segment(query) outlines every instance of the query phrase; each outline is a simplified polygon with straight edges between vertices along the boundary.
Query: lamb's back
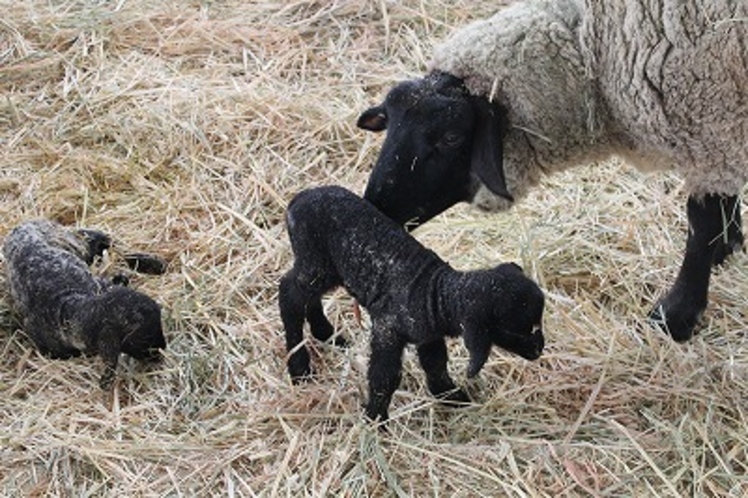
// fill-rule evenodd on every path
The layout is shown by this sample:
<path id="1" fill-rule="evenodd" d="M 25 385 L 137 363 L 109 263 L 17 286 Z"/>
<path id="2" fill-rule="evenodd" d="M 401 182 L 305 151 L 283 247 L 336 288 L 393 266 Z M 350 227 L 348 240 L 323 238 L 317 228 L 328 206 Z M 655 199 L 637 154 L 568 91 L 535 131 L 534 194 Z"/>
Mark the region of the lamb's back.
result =
<path id="1" fill-rule="evenodd" d="M 14 304 L 22 314 L 46 312 L 54 308 L 58 313 L 63 301 L 70 295 L 89 295 L 99 292 L 102 283 L 91 274 L 83 259 L 86 249 L 85 241 L 66 229 L 45 220 L 37 220 L 22 224 L 12 230 L 6 238 L 3 248 L 8 282 Z"/>
<path id="2" fill-rule="evenodd" d="M 287 223 L 296 258 L 311 258 L 317 266 L 328 268 L 337 274 L 346 288 L 365 306 L 385 295 L 409 291 L 416 279 L 432 269 L 445 264 L 437 255 L 423 246 L 396 223 L 383 214 L 367 201 L 343 188 L 335 186 L 326 186 L 307 190 L 297 195 L 290 204 L 287 213 Z"/>

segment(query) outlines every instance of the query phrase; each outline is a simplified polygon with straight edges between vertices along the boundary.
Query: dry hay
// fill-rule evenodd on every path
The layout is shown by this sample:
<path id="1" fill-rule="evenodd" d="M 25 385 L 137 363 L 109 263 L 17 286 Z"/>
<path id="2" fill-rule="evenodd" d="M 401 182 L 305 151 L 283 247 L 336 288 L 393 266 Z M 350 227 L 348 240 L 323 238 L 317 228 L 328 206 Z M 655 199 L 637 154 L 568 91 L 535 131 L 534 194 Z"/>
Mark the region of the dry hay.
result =
<path id="1" fill-rule="evenodd" d="M 169 273 L 160 277 L 133 276 L 133 284 L 162 303 L 170 343 L 165 364 L 151 370 L 126 360 L 114 398 L 106 401 L 97 388 L 98 358 L 52 361 L 37 354 L 8 310 L 5 291 L 0 292 L 0 493 L 9 496 L 303 495 L 318 496 L 743 496 L 748 490 L 748 325 L 744 310 L 748 284 L 746 257 L 741 254 L 715 276 L 707 318 L 700 334 L 687 345 L 675 345 L 642 319 L 657 296 L 673 279 L 685 238 L 684 199 L 679 179 L 665 174 L 644 176 L 617 162 L 552 177 L 525 202 L 505 215 L 486 216 L 461 206 L 422 228 L 417 235 L 458 268 L 474 268 L 505 260 L 519 260 L 547 291 L 547 353 L 535 364 L 496 351 L 471 389 L 477 402 L 462 410 L 443 409 L 429 396 L 412 353 L 407 353 L 404 381 L 394 400 L 388 433 L 361 422 L 368 334 L 353 318 L 350 298 L 339 292 L 325 303 L 335 324 L 355 341 L 347 352 L 314 345 L 319 380 L 292 388 L 285 373 L 282 334 L 275 303 L 277 278 L 291 265 L 282 219 L 285 205 L 294 193 L 312 184 L 339 183 L 361 192 L 381 138 L 355 129 L 356 114 L 381 97 L 388 84 L 423 71 L 432 44 L 450 29 L 496 8 L 497 2 L 444 1 L 288 0 L 283 2 L 7 1 L 0 2 L 0 235 L 24 219 L 42 216 L 112 232 L 119 246 L 154 252 L 170 259 Z M 454 373 L 464 383 L 465 351 L 457 341 L 451 347 Z"/>

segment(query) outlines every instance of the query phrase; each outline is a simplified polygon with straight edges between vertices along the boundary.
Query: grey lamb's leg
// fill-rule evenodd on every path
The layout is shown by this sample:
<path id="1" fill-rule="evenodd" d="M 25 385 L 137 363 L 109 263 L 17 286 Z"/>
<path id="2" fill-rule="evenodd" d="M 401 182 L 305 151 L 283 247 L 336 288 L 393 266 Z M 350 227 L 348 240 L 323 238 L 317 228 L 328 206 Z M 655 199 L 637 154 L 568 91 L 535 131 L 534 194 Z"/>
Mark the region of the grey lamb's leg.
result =
<path id="1" fill-rule="evenodd" d="M 305 308 L 307 299 L 300 290 L 297 281 L 297 272 L 292 269 L 281 280 L 279 288 L 279 304 L 281 317 L 285 332 L 286 348 L 290 355 L 287 360 L 287 367 L 292 380 L 295 383 L 311 376 L 310 356 L 306 347 L 302 345 L 303 337 L 303 327 L 305 316 Z"/>
<path id="2" fill-rule="evenodd" d="M 306 310 L 306 318 L 309 324 L 313 336 L 317 339 L 323 342 L 329 341 L 334 345 L 340 347 L 347 347 L 347 341 L 343 336 L 334 336 L 334 328 L 325 315 L 320 299 L 314 299 L 307 303 Z"/>
<path id="3" fill-rule="evenodd" d="M 688 199 L 687 210 L 689 229 L 684 259 L 674 285 L 664 297 L 659 300 L 650 314 L 650 318 L 659 325 L 678 342 L 684 342 L 692 337 L 694 328 L 707 305 L 709 281 L 712 265 L 719 263 L 729 254 L 742 244 L 742 232 L 733 215 L 739 209 L 737 196 L 706 195 L 701 201 L 692 197 Z"/>
<path id="4" fill-rule="evenodd" d="M 438 398 L 447 403 L 466 403 L 470 402 L 470 398 L 462 389 L 458 389 L 449 375 L 447 370 L 448 356 L 445 340 L 441 339 L 418 346 L 417 350 L 419 361 L 426 374 L 428 388 L 431 393 Z"/>
<path id="5" fill-rule="evenodd" d="M 365 410 L 366 417 L 374 421 L 378 420 L 383 422 L 389 419 L 388 409 L 393 395 L 401 382 L 402 357 L 405 343 L 394 330 L 383 324 L 375 321 L 371 333 L 371 356 L 367 374 L 369 387 L 369 398 Z"/>
<path id="6" fill-rule="evenodd" d="M 81 229 L 76 232 L 85 239 L 88 245 L 88 253 L 84 259 L 88 265 L 93 263 L 96 257 L 102 257 L 105 250 L 109 249 L 111 246 L 111 238 L 107 234 L 97 230 L 85 229 Z"/>
<path id="7" fill-rule="evenodd" d="M 113 386 L 115 380 L 121 345 L 121 340 L 118 333 L 110 327 L 105 326 L 101 330 L 98 341 L 98 352 L 104 363 L 104 370 L 99 382 L 101 389 L 106 390 L 110 390 Z"/>

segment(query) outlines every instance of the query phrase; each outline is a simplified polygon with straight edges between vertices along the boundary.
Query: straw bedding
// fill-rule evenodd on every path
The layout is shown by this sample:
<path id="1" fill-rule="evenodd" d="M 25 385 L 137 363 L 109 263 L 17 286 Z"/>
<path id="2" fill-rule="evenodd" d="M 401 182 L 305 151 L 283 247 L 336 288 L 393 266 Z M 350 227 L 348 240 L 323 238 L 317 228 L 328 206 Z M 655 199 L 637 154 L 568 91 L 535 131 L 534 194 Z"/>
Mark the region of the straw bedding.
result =
<path id="1" fill-rule="evenodd" d="M 109 398 L 98 389 L 98 358 L 54 361 L 38 355 L 10 312 L 6 290 L 0 292 L 0 494 L 10 496 L 159 496 L 166 495 L 279 496 L 743 496 L 748 490 L 748 343 L 746 255 L 739 255 L 713 279 L 709 318 L 692 342 L 677 346 L 641 318 L 675 275 L 686 232 L 680 179 L 667 174 L 643 175 L 618 162 L 554 176 L 511 213 L 487 216 L 459 206 L 418 230 L 417 237 L 459 269 L 470 269 L 509 260 L 520 262 L 547 292 L 546 354 L 535 364 L 495 351 L 479 379 L 466 385 L 477 403 L 459 410 L 441 408 L 427 393 L 412 352 L 406 354 L 403 383 L 392 404 L 389 431 L 379 431 L 362 421 L 368 323 L 357 324 L 350 298 L 339 292 L 326 301 L 329 317 L 354 343 L 345 351 L 312 344 L 319 381 L 292 387 L 285 371 L 282 332 L 276 304 L 278 279 L 292 263 L 282 219 L 287 200 L 304 187 L 335 182 L 361 192 L 381 139 L 355 129 L 356 116 L 397 80 L 421 74 L 434 44 L 452 28 L 495 10 L 497 2 L 425 0 L 399 2 L 358 0 L 261 2 L 32 1 L 0 3 L 0 236 L 25 219 L 41 216 L 114 234 L 117 247 L 160 254 L 171 262 L 164 276 L 131 275 L 131 284 L 162 304 L 169 345 L 165 362 L 155 369 L 124 360 L 117 389 Z M 455 378 L 465 383 L 466 352 L 455 342 L 450 353 Z M 105 272 L 121 267 L 116 246 L 98 270 Z"/>

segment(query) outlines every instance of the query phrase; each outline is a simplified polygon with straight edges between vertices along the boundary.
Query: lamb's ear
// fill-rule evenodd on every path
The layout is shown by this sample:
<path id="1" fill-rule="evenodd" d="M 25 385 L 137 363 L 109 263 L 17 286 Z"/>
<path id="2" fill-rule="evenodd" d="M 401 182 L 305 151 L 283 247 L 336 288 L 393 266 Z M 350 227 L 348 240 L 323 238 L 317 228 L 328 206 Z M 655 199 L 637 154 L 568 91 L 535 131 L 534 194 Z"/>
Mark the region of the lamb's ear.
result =
<path id="1" fill-rule="evenodd" d="M 468 378 L 473 378 L 478 374 L 488 359 L 491 349 L 492 344 L 487 335 L 479 333 L 472 329 L 467 329 L 464 333 L 464 339 L 465 345 L 470 354 L 470 358 L 467 371 Z"/>
<path id="2" fill-rule="evenodd" d="M 368 109 L 360 115 L 357 121 L 357 126 L 362 129 L 375 132 L 380 132 L 386 129 L 387 123 L 387 115 L 384 106 L 380 105 Z"/>
<path id="3" fill-rule="evenodd" d="M 472 146 L 471 169 L 491 192 L 513 202 L 513 197 L 507 190 L 503 166 L 503 145 L 505 121 L 505 114 L 503 110 L 480 97 L 473 97 L 473 101 L 476 112 L 476 120 Z"/>

